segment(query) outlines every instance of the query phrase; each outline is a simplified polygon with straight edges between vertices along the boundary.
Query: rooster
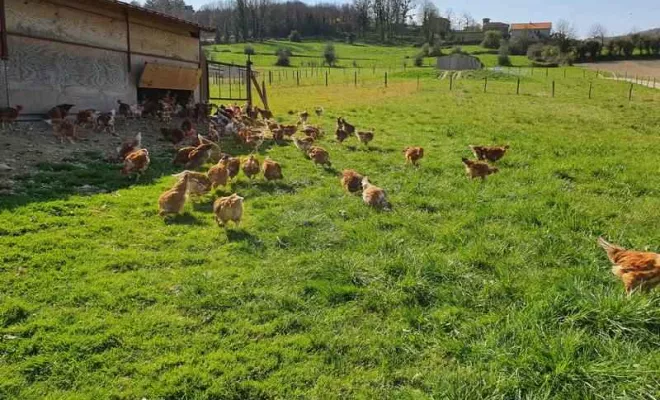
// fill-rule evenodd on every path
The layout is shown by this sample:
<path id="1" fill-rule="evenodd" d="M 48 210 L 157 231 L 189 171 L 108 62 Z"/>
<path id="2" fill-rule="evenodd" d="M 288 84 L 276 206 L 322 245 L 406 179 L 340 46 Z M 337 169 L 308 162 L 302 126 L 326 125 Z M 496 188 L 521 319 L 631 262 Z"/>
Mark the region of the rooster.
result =
<path id="1" fill-rule="evenodd" d="M 499 169 L 496 167 L 492 167 L 483 161 L 476 161 L 463 158 L 462 157 L 462 161 L 465 166 L 466 172 L 471 179 L 480 178 L 485 181 L 486 176 L 499 172 Z"/>
<path id="2" fill-rule="evenodd" d="M 391 209 L 391 206 L 386 197 L 386 194 L 384 190 L 370 183 L 368 177 L 364 176 L 362 180 L 362 195 L 364 203 L 370 206 L 381 209 Z"/>
<path id="3" fill-rule="evenodd" d="M 417 166 L 418 161 L 423 158 L 424 154 L 424 149 L 421 147 L 406 147 L 404 150 L 405 157 L 406 161 L 406 163 L 410 163 L 413 165 Z"/>
<path id="4" fill-rule="evenodd" d="M 123 142 L 121 146 L 117 147 L 118 159 L 122 162 L 126 157 L 127 155 L 137 150 L 140 150 L 142 145 L 141 141 L 142 139 L 142 135 L 139 131 L 134 138 L 128 139 Z"/>
<path id="5" fill-rule="evenodd" d="M 281 167 L 279 163 L 270 159 L 271 158 L 266 158 L 263 163 L 262 168 L 265 179 L 269 181 L 283 179 Z"/>
<path id="6" fill-rule="evenodd" d="M 243 163 L 241 168 L 246 176 L 251 179 L 260 172 L 260 168 L 258 160 L 256 159 L 254 155 L 250 155 Z"/>
<path id="7" fill-rule="evenodd" d="M 604 238 L 600 237 L 597 242 L 606 252 L 609 259 L 613 263 L 612 273 L 617 276 L 623 281 L 626 292 L 629 294 L 636 289 L 650 289 L 660 283 L 660 254 L 656 253 L 627 250 L 619 246 L 607 242 Z"/>
<path id="8" fill-rule="evenodd" d="M 136 174 L 136 182 L 140 176 L 148 167 L 150 163 L 149 153 L 148 153 L 147 149 L 141 149 L 132 152 L 127 155 L 124 160 L 124 164 L 123 168 L 121 172 L 124 175 L 129 175 Z"/>
<path id="9" fill-rule="evenodd" d="M 351 193 L 362 191 L 362 184 L 363 176 L 351 169 L 346 169 L 342 171 L 342 175 L 341 182 L 344 189 Z"/>
<path id="10" fill-rule="evenodd" d="M 226 225 L 228 221 L 233 221 L 238 226 L 242 218 L 243 210 L 243 204 L 244 198 L 235 193 L 230 196 L 218 198 L 213 205 L 213 211 L 215 215 L 215 219 L 219 226 L 222 227 Z"/>
<path id="11" fill-rule="evenodd" d="M 510 147 L 509 145 L 501 146 L 478 146 L 470 145 L 469 147 L 477 159 L 482 160 L 487 160 L 491 162 L 495 162 L 502 158 Z"/>
<path id="12" fill-rule="evenodd" d="M 3 131 L 8 123 L 13 130 L 13 125 L 17 119 L 23 109 L 23 105 L 17 105 L 13 108 L 9 107 L 0 108 L 0 121 Z"/>

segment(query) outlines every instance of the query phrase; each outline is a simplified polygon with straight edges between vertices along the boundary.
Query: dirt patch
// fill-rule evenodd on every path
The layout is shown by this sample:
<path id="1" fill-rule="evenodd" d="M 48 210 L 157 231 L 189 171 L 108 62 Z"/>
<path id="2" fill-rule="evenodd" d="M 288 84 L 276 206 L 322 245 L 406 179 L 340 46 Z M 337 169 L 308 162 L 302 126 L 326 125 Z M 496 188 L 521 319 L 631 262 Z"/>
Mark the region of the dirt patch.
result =
<path id="1" fill-rule="evenodd" d="M 660 82 L 660 60 L 623 60 L 621 61 L 602 62 L 579 64 L 580 66 L 595 70 L 605 71 L 615 73 L 619 77 L 635 78 L 636 76 L 647 80 L 648 77 L 655 78 Z"/>
<path id="2" fill-rule="evenodd" d="M 118 120 L 116 126 L 117 138 L 108 133 L 101 133 L 88 129 L 79 129 L 80 138 L 74 144 L 66 143 L 61 144 L 57 138 L 53 135 L 52 128 L 43 122 L 23 122 L 15 124 L 13 131 L 8 128 L 0 132 L 0 195 L 10 193 L 13 185 L 13 179 L 17 176 L 29 174 L 37 170 L 37 166 L 42 163 L 74 162 L 78 154 L 85 153 L 102 154 L 103 158 L 110 159 L 116 157 L 116 149 L 124 139 L 135 136 L 138 132 L 142 133 L 144 147 L 154 152 L 171 151 L 172 147 L 171 143 L 164 141 L 160 133 L 160 128 L 166 126 L 180 126 L 181 120 L 176 119 L 169 125 L 150 119 L 141 119 L 137 120 Z M 198 133 L 207 134 L 207 126 L 197 126 Z"/>

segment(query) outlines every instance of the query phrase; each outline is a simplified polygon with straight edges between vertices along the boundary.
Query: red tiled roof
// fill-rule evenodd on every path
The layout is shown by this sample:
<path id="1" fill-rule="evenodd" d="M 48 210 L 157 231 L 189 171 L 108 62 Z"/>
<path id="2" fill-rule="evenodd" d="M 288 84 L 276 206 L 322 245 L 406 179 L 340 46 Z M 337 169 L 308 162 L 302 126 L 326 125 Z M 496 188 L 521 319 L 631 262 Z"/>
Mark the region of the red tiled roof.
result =
<path id="1" fill-rule="evenodd" d="M 550 22 L 541 22 L 535 23 L 529 22 L 531 23 L 515 23 L 511 24 L 511 30 L 537 30 L 552 29 L 552 23 Z"/>

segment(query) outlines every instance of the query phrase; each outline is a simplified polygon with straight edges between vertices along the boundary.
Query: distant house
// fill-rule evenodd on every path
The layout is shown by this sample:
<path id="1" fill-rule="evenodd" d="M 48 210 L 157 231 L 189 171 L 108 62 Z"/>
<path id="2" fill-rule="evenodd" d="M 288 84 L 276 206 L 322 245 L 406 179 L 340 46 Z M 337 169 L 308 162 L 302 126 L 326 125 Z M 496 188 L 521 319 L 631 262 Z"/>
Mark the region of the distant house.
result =
<path id="1" fill-rule="evenodd" d="M 489 31 L 497 31 L 501 32 L 504 37 L 508 37 L 509 33 L 509 28 L 510 28 L 509 24 L 501 22 L 493 22 L 488 18 L 483 18 L 482 22 L 482 28 L 484 32 Z"/>
<path id="2" fill-rule="evenodd" d="M 524 37 L 531 39 L 540 39 L 549 38 L 551 34 L 552 26 L 552 22 L 531 22 L 529 23 L 515 23 L 511 24 L 510 34 L 511 38 Z"/>
<path id="3" fill-rule="evenodd" d="M 461 31 L 452 31 L 449 35 L 450 40 L 454 43 L 461 44 L 477 44 L 483 41 L 484 36 L 484 32 L 481 30 L 463 30 Z"/>

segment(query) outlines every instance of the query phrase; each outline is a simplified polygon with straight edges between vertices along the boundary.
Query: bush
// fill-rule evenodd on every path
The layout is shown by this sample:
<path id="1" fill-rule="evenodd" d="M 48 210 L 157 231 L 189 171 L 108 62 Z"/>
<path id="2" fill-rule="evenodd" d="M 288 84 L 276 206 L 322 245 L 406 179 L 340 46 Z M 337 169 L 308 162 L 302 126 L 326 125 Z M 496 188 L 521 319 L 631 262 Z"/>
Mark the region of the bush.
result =
<path id="1" fill-rule="evenodd" d="M 294 42 L 301 42 L 302 40 L 300 33 L 296 30 L 292 30 L 289 35 L 288 38 L 289 41 Z"/>
<path id="2" fill-rule="evenodd" d="M 511 39 L 508 44 L 510 54 L 517 55 L 526 55 L 528 52 L 529 46 L 533 44 L 528 38 L 524 37 L 517 37 Z"/>
<path id="3" fill-rule="evenodd" d="M 435 43 L 437 44 L 434 44 L 428 54 L 429 56 L 434 57 L 438 57 L 443 55 L 442 49 L 439 43 Z"/>
<path id="4" fill-rule="evenodd" d="M 424 43 L 421 48 L 420 53 L 422 56 L 422 57 L 426 57 L 429 56 L 430 50 L 430 46 L 428 43 Z"/>
<path id="5" fill-rule="evenodd" d="M 249 55 L 255 55 L 256 53 L 254 49 L 251 45 L 246 45 L 244 48 L 244 54 Z"/>
<path id="6" fill-rule="evenodd" d="M 465 54 L 460 46 L 454 46 L 451 51 L 451 54 Z"/>
<path id="7" fill-rule="evenodd" d="M 630 57 L 632 56 L 634 52 L 635 46 L 634 42 L 629 38 L 627 38 L 619 41 L 619 47 L 623 53 L 624 57 Z"/>
<path id="8" fill-rule="evenodd" d="M 345 39 L 346 43 L 351 44 L 351 45 L 354 44 L 356 37 L 357 36 L 353 33 L 351 32 L 345 34 Z"/>
<path id="9" fill-rule="evenodd" d="M 275 55 L 277 56 L 277 60 L 275 65 L 280 66 L 286 66 L 286 67 L 290 66 L 290 58 L 292 54 L 291 50 L 287 48 L 283 47 L 281 47 L 276 50 Z"/>
<path id="10" fill-rule="evenodd" d="M 506 41 L 501 41 L 501 44 L 498 51 L 498 55 L 497 59 L 498 65 L 503 66 L 510 66 L 511 64 L 509 57 L 509 53 L 508 44 Z"/>
<path id="11" fill-rule="evenodd" d="M 323 53 L 323 57 L 325 61 L 326 64 L 330 66 L 334 66 L 338 58 L 335 52 L 335 49 L 333 44 L 332 43 L 328 43 L 325 47 Z"/>
<path id="12" fill-rule="evenodd" d="M 422 53 L 420 53 L 414 57 L 414 65 L 417 67 L 422 67 L 423 65 L 424 57 Z"/>
<path id="13" fill-rule="evenodd" d="M 482 40 L 481 46 L 491 49 L 496 49 L 500 48 L 500 43 L 503 39 L 501 31 L 491 30 L 485 32 L 483 42 Z"/>

